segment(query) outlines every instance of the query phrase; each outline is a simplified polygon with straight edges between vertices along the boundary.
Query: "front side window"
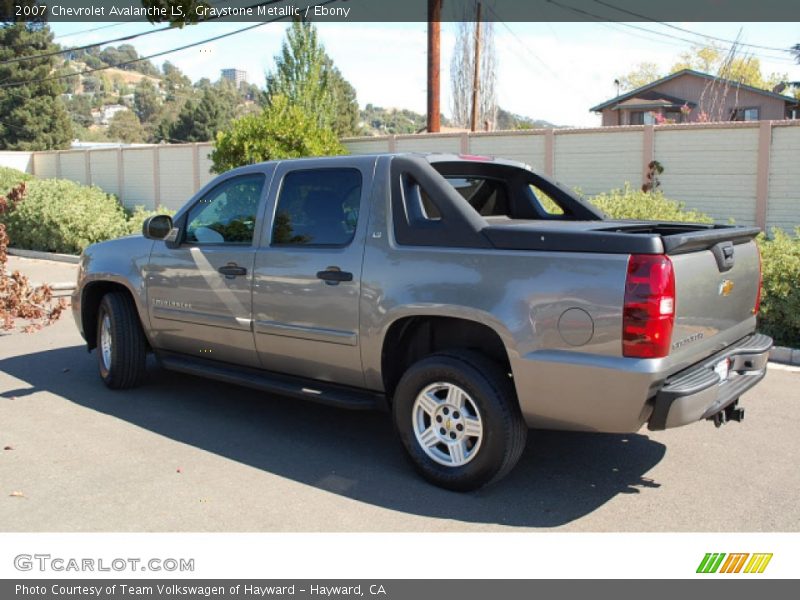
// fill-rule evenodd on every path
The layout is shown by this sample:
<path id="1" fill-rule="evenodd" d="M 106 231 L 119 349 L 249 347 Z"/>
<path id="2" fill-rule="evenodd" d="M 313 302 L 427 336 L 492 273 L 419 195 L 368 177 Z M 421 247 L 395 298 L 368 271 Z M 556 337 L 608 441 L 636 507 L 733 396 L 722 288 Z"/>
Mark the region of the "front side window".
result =
<path id="1" fill-rule="evenodd" d="M 361 172 L 355 169 L 317 169 L 290 172 L 284 178 L 277 204 L 272 233 L 271 245 L 303 245 L 344 246 L 352 241 L 357 226 L 362 187 Z"/>
<path id="2" fill-rule="evenodd" d="M 185 241 L 189 243 L 218 243 L 251 244 L 255 228 L 256 215 L 265 180 L 263 174 L 251 174 L 231 179 L 214 188 L 191 209 L 188 216 Z"/>

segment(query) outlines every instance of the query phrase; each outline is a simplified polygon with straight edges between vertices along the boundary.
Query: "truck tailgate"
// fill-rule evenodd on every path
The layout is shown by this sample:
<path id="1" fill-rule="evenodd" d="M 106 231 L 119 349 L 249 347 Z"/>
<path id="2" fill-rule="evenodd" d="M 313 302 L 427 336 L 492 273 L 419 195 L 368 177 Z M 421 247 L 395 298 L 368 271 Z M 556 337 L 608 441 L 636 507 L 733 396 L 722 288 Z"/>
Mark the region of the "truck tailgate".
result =
<path id="1" fill-rule="evenodd" d="M 670 356 L 675 362 L 683 364 L 694 362 L 712 354 L 753 330 L 755 323 L 755 308 L 760 285 L 760 259 L 756 244 L 752 239 L 743 243 L 719 242 L 706 249 L 699 248 L 670 256 L 675 273 L 675 321 L 671 343 Z M 670 244 L 665 239 L 665 247 Z"/>

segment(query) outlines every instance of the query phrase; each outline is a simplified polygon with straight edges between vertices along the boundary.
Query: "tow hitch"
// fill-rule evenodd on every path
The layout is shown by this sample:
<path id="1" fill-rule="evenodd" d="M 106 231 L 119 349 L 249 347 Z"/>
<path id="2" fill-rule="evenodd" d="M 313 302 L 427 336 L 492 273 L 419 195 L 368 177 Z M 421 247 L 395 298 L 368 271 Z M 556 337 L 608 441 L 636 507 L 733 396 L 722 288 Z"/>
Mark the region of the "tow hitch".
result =
<path id="1" fill-rule="evenodd" d="M 727 407 L 709 418 L 709 420 L 713 420 L 715 427 L 719 428 L 726 423 L 732 421 L 741 422 L 744 418 L 744 408 L 738 407 L 738 399 Z"/>

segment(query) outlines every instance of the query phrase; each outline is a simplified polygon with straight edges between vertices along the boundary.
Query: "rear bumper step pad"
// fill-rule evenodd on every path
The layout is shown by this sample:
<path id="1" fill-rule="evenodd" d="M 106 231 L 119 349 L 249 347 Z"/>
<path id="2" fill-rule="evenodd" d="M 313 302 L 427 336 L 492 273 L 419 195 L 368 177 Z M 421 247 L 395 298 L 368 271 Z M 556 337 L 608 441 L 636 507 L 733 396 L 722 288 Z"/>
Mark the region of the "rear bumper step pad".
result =
<path id="1" fill-rule="evenodd" d="M 661 430 L 679 426 L 714 416 L 736 400 L 746 391 L 758 383 L 766 374 L 766 367 L 773 342 L 770 337 L 757 333 L 742 339 L 720 352 L 684 370 L 668 379 L 655 397 L 654 408 L 648 424 L 649 430 Z M 726 358 L 730 361 L 728 378 L 723 381 L 713 368 Z"/>

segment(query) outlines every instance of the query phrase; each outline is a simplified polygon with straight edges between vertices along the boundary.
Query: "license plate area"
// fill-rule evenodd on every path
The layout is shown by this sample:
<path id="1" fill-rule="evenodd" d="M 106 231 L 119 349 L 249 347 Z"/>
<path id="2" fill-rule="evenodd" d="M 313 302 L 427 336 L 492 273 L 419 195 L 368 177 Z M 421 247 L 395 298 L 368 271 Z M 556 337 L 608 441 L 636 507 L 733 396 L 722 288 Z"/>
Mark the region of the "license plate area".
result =
<path id="1" fill-rule="evenodd" d="M 720 379 L 720 383 L 724 382 L 728 379 L 730 367 L 730 358 L 725 358 L 717 363 L 714 367 L 714 372 L 718 375 Z"/>

